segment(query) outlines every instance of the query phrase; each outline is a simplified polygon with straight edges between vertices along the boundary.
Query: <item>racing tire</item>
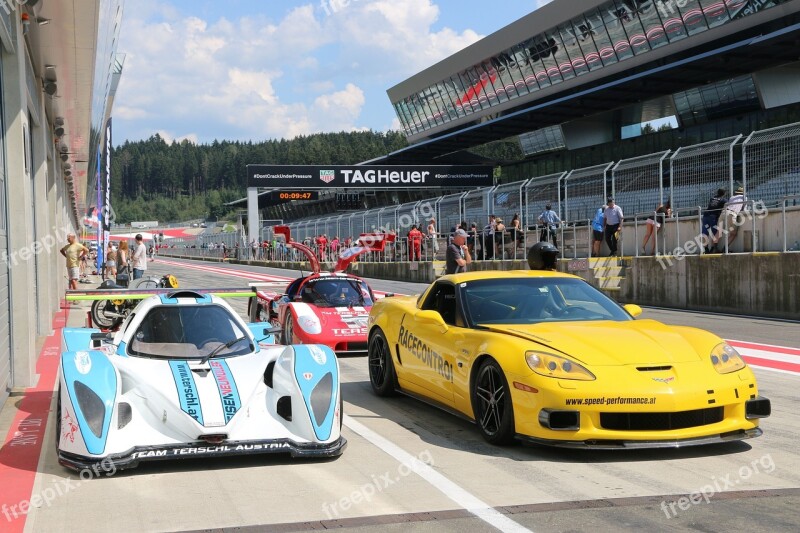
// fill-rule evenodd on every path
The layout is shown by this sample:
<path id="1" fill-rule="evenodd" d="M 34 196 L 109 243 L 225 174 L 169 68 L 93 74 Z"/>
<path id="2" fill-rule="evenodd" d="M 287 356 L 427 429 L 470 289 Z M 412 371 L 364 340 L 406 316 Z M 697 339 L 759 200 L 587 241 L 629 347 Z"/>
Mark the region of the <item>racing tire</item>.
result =
<path id="1" fill-rule="evenodd" d="M 471 398 L 475 420 L 484 439 L 491 444 L 500 445 L 513 444 L 515 436 L 515 427 L 512 398 L 510 390 L 502 369 L 494 359 L 488 358 L 481 364 L 473 381 L 471 393 Z"/>
<path id="2" fill-rule="evenodd" d="M 286 320 L 281 337 L 281 343 L 287 345 L 293 344 L 294 338 L 293 332 L 294 328 L 293 320 L 291 312 L 287 311 Z"/>
<path id="3" fill-rule="evenodd" d="M 115 329 L 122 323 L 123 319 L 117 316 L 111 316 L 107 315 L 107 312 L 113 312 L 115 315 L 120 313 L 119 307 L 115 305 L 109 300 L 98 300 L 92 303 L 90 312 L 93 324 L 102 329 Z"/>
<path id="4" fill-rule="evenodd" d="M 394 396 L 397 394 L 397 379 L 393 361 L 391 355 L 391 350 L 383 332 L 378 329 L 370 338 L 368 346 L 368 366 L 371 386 L 376 395 L 383 397 Z"/>

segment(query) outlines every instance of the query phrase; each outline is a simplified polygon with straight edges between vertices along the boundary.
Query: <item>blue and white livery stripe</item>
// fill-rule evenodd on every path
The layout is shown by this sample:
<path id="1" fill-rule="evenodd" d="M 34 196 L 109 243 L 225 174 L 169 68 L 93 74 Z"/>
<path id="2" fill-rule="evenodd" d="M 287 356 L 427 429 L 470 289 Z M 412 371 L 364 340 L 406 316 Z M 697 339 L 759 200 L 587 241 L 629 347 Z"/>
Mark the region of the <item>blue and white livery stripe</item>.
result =
<path id="1" fill-rule="evenodd" d="M 241 401 L 236 384 L 228 365 L 224 360 L 210 360 L 209 364 L 218 387 L 226 424 L 231 420 L 241 407 Z"/>
<path id="2" fill-rule="evenodd" d="M 200 425 L 204 425 L 199 393 L 190 368 L 187 361 L 169 361 L 178 393 L 181 409 L 197 421 Z"/>

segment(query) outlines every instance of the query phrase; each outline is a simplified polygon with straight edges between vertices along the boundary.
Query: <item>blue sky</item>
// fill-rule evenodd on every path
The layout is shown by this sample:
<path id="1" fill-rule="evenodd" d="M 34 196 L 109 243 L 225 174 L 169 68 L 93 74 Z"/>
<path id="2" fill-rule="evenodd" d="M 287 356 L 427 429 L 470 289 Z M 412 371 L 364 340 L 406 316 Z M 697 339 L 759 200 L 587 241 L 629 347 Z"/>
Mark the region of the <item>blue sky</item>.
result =
<path id="1" fill-rule="evenodd" d="M 126 1 L 118 52 L 126 54 L 125 67 L 113 111 L 116 141 L 146 139 L 157 132 L 168 140 L 187 139 L 205 144 L 216 139 L 259 141 L 274 138 L 287 138 L 319 132 L 371 129 L 382 131 L 399 128 L 386 89 L 536 9 L 551 0 L 517 0 L 498 2 L 465 0 L 163 0 L 130 0 Z"/>

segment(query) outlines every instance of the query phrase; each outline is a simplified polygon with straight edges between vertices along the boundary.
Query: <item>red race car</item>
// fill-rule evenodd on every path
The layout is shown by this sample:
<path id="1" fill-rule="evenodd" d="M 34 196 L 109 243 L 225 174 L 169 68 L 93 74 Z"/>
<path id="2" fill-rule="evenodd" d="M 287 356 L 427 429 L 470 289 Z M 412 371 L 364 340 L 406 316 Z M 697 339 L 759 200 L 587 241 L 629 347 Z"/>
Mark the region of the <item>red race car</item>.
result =
<path id="1" fill-rule="evenodd" d="M 284 282 L 254 283 L 257 295 L 249 301 L 248 310 L 251 321 L 266 321 L 281 329 L 280 340 L 283 344 L 323 344 L 332 348 L 338 355 L 349 354 L 366 354 L 368 346 L 367 339 L 367 319 L 375 298 L 371 288 L 361 278 L 344 272 L 350 263 L 360 255 L 369 252 L 383 252 L 385 243 L 394 241 L 394 234 L 361 234 L 356 246 L 343 250 L 333 272 L 321 272 L 320 264 L 313 250 L 291 239 L 289 227 L 276 225 L 274 233 L 284 235 L 288 247 L 296 249 L 307 257 L 313 273 L 295 279 L 286 286 Z"/>

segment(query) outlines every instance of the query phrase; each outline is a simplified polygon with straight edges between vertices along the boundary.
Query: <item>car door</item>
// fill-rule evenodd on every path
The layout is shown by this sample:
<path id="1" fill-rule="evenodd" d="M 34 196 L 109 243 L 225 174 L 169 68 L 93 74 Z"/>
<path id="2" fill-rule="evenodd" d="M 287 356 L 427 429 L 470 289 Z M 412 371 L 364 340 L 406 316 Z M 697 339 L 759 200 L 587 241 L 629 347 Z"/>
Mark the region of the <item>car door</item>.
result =
<path id="1" fill-rule="evenodd" d="M 463 340 L 463 320 L 456 296 L 456 288 L 452 283 L 441 281 L 432 287 L 425 299 L 413 315 L 406 315 L 401 328 L 398 343 L 401 360 L 408 380 L 424 389 L 424 393 L 432 399 L 452 407 L 454 370 L 457 351 Z"/>

